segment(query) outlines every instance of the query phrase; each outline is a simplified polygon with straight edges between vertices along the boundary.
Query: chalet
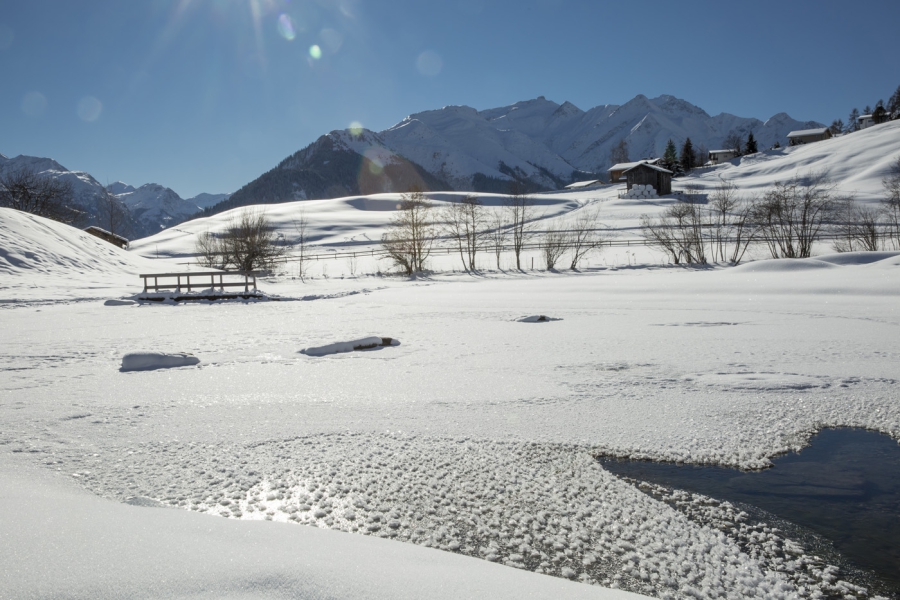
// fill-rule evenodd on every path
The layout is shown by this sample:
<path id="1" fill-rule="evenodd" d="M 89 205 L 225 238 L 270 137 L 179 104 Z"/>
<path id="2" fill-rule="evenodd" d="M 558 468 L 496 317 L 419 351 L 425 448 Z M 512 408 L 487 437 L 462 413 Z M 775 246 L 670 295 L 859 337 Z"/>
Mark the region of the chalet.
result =
<path id="1" fill-rule="evenodd" d="M 734 149 L 722 149 L 718 150 L 709 150 L 709 163 L 716 165 L 731 160 L 737 156 L 737 154 Z"/>
<path id="2" fill-rule="evenodd" d="M 636 165 L 623 172 L 627 182 L 627 189 L 631 190 L 634 185 L 651 185 L 656 191 L 659 196 L 671 194 L 672 190 L 671 186 L 672 172 L 655 164 L 647 162 L 640 162 Z"/>
<path id="3" fill-rule="evenodd" d="M 828 127 L 822 128 L 794 131 L 790 132 L 787 136 L 791 146 L 799 145 L 821 141 L 832 138 L 832 134 Z"/>
<path id="4" fill-rule="evenodd" d="M 610 175 L 609 179 L 610 183 L 615 183 L 624 181 L 623 175 L 628 170 L 640 164 L 652 164 L 654 165 L 658 163 L 660 159 L 656 158 L 657 159 L 644 159 L 639 161 L 626 163 L 619 163 L 612 166 L 609 170 Z"/>
<path id="5" fill-rule="evenodd" d="M 867 114 L 865 115 L 860 115 L 857 121 L 860 129 L 865 129 L 874 125 L 875 123 L 874 118 L 872 114 Z"/>
<path id="6" fill-rule="evenodd" d="M 123 249 L 127 249 L 129 242 L 129 240 L 123 237 L 107 231 L 99 227 L 91 226 L 83 230 L 87 233 L 104 240 Z"/>
<path id="7" fill-rule="evenodd" d="M 597 179 L 596 180 L 592 180 L 575 182 L 566 186 L 565 185 L 565 189 L 575 191 L 590 189 L 604 185 L 604 181 Z"/>

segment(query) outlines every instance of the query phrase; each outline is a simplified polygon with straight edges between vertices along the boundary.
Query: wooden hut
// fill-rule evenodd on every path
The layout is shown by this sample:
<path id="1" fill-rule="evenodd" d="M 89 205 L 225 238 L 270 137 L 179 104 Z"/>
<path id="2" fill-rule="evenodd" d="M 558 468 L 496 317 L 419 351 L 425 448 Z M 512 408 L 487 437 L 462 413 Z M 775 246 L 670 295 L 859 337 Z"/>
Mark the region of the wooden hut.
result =
<path id="1" fill-rule="evenodd" d="M 83 231 L 119 247 L 123 249 L 127 249 L 129 242 L 129 240 L 123 237 L 105 230 L 96 226 L 89 226 Z"/>
<path id="2" fill-rule="evenodd" d="M 627 182 L 627 189 L 631 190 L 634 185 L 651 185 L 656 191 L 659 196 L 671 194 L 672 189 L 671 184 L 672 172 L 657 165 L 643 162 L 623 172 Z"/>
<path id="3" fill-rule="evenodd" d="M 831 131 L 827 128 L 816 128 L 818 129 L 813 129 L 794 131 L 790 132 L 787 136 L 791 146 L 799 145 L 821 141 L 828 139 L 832 137 Z"/>
<path id="4" fill-rule="evenodd" d="M 655 159 L 644 159 L 639 161 L 624 163 L 618 163 L 612 166 L 608 171 L 610 175 L 609 178 L 610 183 L 614 183 L 622 181 L 624 178 L 624 173 L 628 170 L 642 163 L 651 164 L 657 164 L 661 159 L 657 158 Z"/>

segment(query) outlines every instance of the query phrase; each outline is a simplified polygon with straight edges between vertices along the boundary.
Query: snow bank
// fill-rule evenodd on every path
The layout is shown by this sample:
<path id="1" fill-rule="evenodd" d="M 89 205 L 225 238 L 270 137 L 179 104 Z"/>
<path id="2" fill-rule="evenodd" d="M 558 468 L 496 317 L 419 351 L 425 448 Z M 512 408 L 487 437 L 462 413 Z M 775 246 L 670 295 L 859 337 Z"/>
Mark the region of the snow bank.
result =
<path id="1" fill-rule="evenodd" d="M 183 511 L 131 506 L 93 496 L 52 475 L 36 472 L 7 454 L 0 458 L 0 514 L 4 514 L 0 550 L 0 597 L 22 600 L 63 597 L 111 600 L 124 598 L 207 599 L 295 598 L 303 599 L 454 599 L 458 598 L 639 600 L 640 595 L 590 586 L 510 568 L 477 559 L 373 537 L 348 534 L 311 527 L 291 527 L 264 521 L 250 522 L 221 519 Z"/>
<path id="2" fill-rule="evenodd" d="M 385 337 L 370 336 L 365 338 L 344 342 L 339 342 L 322 346 L 305 348 L 299 352 L 309 356 L 323 356 L 333 354 L 350 352 L 358 350 L 366 350 L 388 346 L 397 346 L 401 343 L 396 339 Z"/>
<path id="3" fill-rule="evenodd" d="M 124 355 L 122 361 L 121 371 L 134 371 L 151 370 L 195 365 L 200 363 L 200 359 L 190 354 L 168 354 L 153 352 L 138 352 Z"/>
<path id="4" fill-rule="evenodd" d="M 865 265 L 889 260 L 900 257 L 900 252 L 893 251 L 871 252 L 859 251 L 861 252 L 851 252 L 826 255 L 816 257 L 816 260 L 836 265 Z"/>
<path id="5" fill-rule="evenodd" d="M 763 260 L 752 262 L 742 264 L 729 270 L 734 273 L 762 272 L 785 273 L 835 268 L 834 264 L 813 258 L 805 259 L 777 259 Z"/>

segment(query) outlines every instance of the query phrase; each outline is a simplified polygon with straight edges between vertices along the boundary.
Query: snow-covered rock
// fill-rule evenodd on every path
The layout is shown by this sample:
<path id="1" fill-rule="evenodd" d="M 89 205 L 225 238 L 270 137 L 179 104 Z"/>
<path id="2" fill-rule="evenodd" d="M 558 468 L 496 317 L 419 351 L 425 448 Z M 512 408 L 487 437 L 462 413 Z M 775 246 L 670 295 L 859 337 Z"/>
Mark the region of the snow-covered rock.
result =
<path id="1" fill-rule="evenodd" d="M 200 363 L 200 359 L 190 354 L 184 353 L 137 352 L 125 354 L 122 359 L 121 371 L 140 371 L 161 369 L 195 365 Z"/>

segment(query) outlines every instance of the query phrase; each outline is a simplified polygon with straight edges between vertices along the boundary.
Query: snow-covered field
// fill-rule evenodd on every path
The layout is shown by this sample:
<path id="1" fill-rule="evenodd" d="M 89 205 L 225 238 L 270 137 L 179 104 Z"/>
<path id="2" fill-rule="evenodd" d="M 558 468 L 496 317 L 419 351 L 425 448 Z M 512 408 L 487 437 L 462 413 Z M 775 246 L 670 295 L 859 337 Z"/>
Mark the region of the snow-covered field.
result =
<path id="1" fill-rule="evenodd" d="M 817 429 L 834 426 L 867 427 L 900 439 L 897 366 L 900 355 L 900 252 L 823 255 L 807 260 L 756 261 L 734 268 L 604 267 L 602 253 L 582 273 L 485 272 L 476 276 L 447 272 L 413 280 L 329 271 L 303 283 L 287 275 L 262 282 L 263 291 L 292 301 L 105 305 L 104 299 L 133 297 L 140 289 L 139 270 L 169 271 L 192 251 L 191 234 L 217 226 L 215 220 L 192 222 L 135 244 L 131 254 L 89 243 L 64 226 L 0 209 L 0 261 L 0 472 L 0 597 L 581 597 L 607 597 L 617 587 L 657 597 L 803 598 L 869 596 L 776 529 L 753 521 L 732 505 L 689 495 L 664 503 L 602 469 L 594 457 L 608 455 L 762 468 L 778 453 L 801 449 Z M 320 243 L 379 239 L 395 197 L 303 202 Z M 600 203 L 613 224 L 635 222 L 644 209 L 605 190 L 546 195 L 542 209 L 560 218 L 588 200 Z M 136 352 L 194 355 L 197 366 L 123 371 L 123 355 Z M 401 342 L 338 353 L 300 352 L 305 349 L 343 348 L 375 336 Z M 807 169 L 817 145 L 790 150 L 780 159 Z M 269 214 L 288 231 L 297 205 L 269 206 Z M 875 174 L 853 186 L 873 191 Z M 722 168 L 722 175 L 756 167 L 749 164 Z"/>

